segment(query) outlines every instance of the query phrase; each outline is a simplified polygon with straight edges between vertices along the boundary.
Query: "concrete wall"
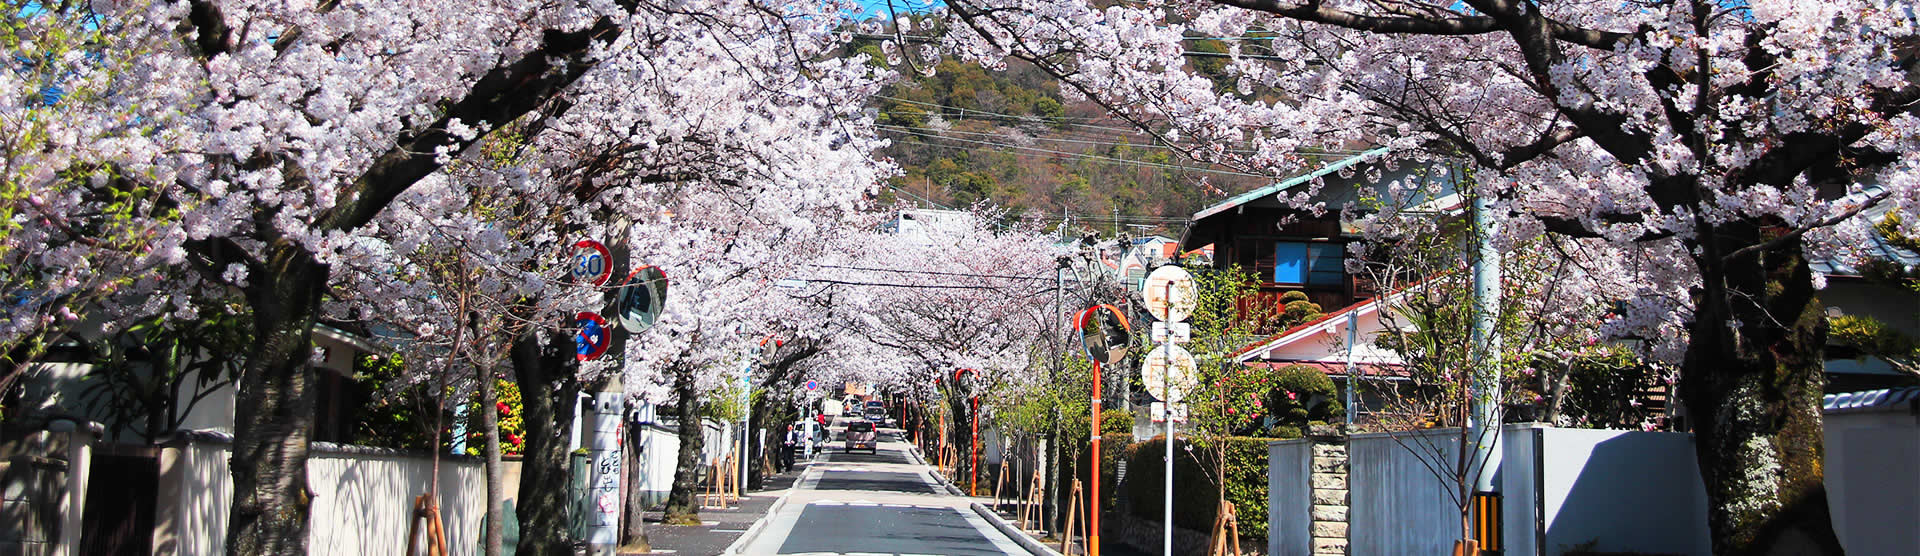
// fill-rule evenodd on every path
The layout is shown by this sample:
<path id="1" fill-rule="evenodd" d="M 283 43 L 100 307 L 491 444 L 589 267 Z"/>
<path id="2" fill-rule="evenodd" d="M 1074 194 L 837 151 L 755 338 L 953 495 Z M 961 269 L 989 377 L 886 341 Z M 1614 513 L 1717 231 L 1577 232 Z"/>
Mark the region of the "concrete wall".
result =
<path id="1" fill-rule="evenodd" d="M 1848 554 L 1920 555 L 1920 511 L 1920 469 L 1914 465 L 1920 458 L 1920 418 L 1905 411 L 1828 414 L 1825 419 L 1825 464 L 1827 493 L 1836 532 Z"/>
<path id="2" fill-rule="evenodd" d="M 1552 428 L 1531 424 L 1506 426 L 1502 443 L 1503 465 L 1495 475 L 1503 496 L 1503 539 L 1507 555 L 1558 555 L 1587 542 L 1592 550 L 1668 554 L 1709 554 L 1710 546 L 1705 524 L 1706 501 L 1689 434 Z M 1354 434 L 1349 438 L 1349 545 L 1351 554 L 1444 554 L 1460 535 L 1457 485 L 1450 476 L 1458 460 L 1458 429 L 1436 429 L 1416 432 Z M 1270 444 L 1269 477 L 1270 551 L 1275 554 L 1306 554 L 1310 540 L 1305 521 L 1310 455 L 1299 452 L 1307 443 L 1291 441 Z M 1917 515 L 1912 511 L 1877 515 Z"/>
<path id="3" fill-rule="evenodd" d="M 1311 442 L 1306 439 L 1297 439 L 1269 443 L 1268 490 L 1269 533 L 1267 553 L 1277 556 L 1305 556 L 1311 553 L 1311 541 L 1310 488 L 1309 479 L 1312 450 Z"/>
<path id="4" fill-rule="evenodd" d="M 1350 468 L 1349 482 L 1350 498 L 1349 554 L 1448 554 L 1459 535 L 1461 524 L 1453 482 L 1436 474 L 1435 470 L 1450 469 L 1456 459 L 1457 432 L 1452 429 L 1435 429 L 1430 431 L 1356 434 L 1349 440 Z"/>
<path id="5" fill-rule="evenodd" d="M 432 481 L 432 460 L 416 455 L 369 455 L 317 451 L 308 463 L 310 487 L 315 494 L 310 521 L 309 550 L 316 554 L 350 554 L 358 556 L 405 555 L 405 539 L 414 497 L 426 492 Z M 222 553 L 233 488 L 227 465 L 230 449 L 226 443 L 200 441 L 166 449 L 163 453 L 154 547 L 156 555 L 198 555 Z M 441 512 L 451 554 L 475 554 L 486 506 L 484 463 L 468 458 L 441 461 L 439 484 Z M 516 499 L 518 462 L 507 462 L 506 496 L 510 505 Z"/>
<path id="6" fill-rule="evenodd" d="M 671 488 L 680 441 L 675 430 L 651 424 L 629 425 L 643 427 L 640 434 L 640 448 L 639 462 L 644 472 L 640 474 L 640 481 L 631 487 L 640 490 L 643 501 L 649 505 L 661 502 L 665 500 Z"/>
<path id="7" fill-rule="evenodd" d="M 1699 555 L 1712 553 L 1706 525 L 1707 500 L 1696 462 L 1691 434 L 1677 433 L 1509 426 L 1504 457 L 1507 554 L 1517 555 L 1539 554 L 1556 555 L 1583 544 L 1596 551 Z M 1537 519 L 1520 519 L 1538 509 Z M 1532 489 L 1522 481 L 1532 478 Z"/>

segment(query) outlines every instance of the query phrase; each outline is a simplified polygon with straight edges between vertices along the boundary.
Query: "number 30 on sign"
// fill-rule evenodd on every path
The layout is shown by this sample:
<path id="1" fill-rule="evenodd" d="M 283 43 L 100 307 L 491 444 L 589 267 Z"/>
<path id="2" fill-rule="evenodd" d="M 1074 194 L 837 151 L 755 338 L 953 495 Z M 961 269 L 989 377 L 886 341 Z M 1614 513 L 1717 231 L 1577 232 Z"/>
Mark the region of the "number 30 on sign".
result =
<path id="1" fill-rule="evenodd" d="M 611 275 L 610 253 L 604 245 L 595 240 L 581 240 L 574 245 L 568 271 L 577 282 L 590 283 L 595 286 L 603 285 Z"/>

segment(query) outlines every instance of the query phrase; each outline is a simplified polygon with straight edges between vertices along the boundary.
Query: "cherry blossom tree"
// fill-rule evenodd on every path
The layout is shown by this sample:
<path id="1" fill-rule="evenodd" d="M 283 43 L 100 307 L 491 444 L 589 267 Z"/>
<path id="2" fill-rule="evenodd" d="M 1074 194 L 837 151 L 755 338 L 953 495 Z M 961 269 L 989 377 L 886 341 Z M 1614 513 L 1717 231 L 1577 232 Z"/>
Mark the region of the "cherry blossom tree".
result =
<path id="1" fill-rule="evenodd" d="M 946 47 L 994 67 L 1015 56 L 1061 78 L 1064 93 L 1094 100 L 1192 159 L 1278 176 L 1295 173 L 1312 152 L 1370 144 L 1390 147 L 1387 163 L 1459 157 L 1481 170 L 1481 186 L 1515 233 L 1601 239 L 1596 248 L 1646 244 L 1683 260 L 1657 282 L 1690 284 L 1686 297 L 1647 296 L 1632 303 L 1617 330 L 1648 322 L 1683 322 L 1685 333 L 1659 339 L 1681 345 L 1680 395 L 1696 435 L 1700 465 L 1712 505 L 1709 521 L 1716 553 L 1748 553 L 1773 545 L 1808 552 L 1838 552 L 1821 483 L 1819 407 L 1824 329 L 1807 255 L 1825 255 L 1861 236 L 1847 218 L 1876 203 L 1911 207 L 1920 202 L 1919 87 L 1913 86 L 1915 13 L 1902 3 L 1871 0 L 1813 3 L 1779 1 L 1725 2 L 1346 1 L 1174 0 L 1111 5 L 1080 0 L 959 0 L 948 3 Z M 1203 38 L 1227 42 L 1228 62 L 1218 75 L 1201 74 L 1185 59 L 1189 43 Z M 1304 209 L 1315 186 L 1295 199 Z"/>
<path id="2" fill-rule="evenodd" d="M 1044 383 L 1051 326 L 1059 319 L 1054 310 L 1054 271 L 1065 250 L 1032 222 L 1003 223 L 1004 212 L 982 206 L 972 211 L 904 211 L 885 226 L 849 237 L 848 248 L 821 265 L 807 282 L 808 291 L 845 290 L 834 327 L 860 341 L 839 343 L 828 350 L 837 365 L 856 370 L 876 384 L 923 402 L 943 401 L 955 417 L 970 411 L 966 398 L 995 384 L 1034 386 Z M 962 392 L 951 379 L 957 369 L 976 369 L 975 390 Z M 964 444 L 970 431 L 952 418 L 953 439 Z"/>
<path id="3" fill-rule="evenodd" d="M 183 279 L 239 288 L 250 306 L 256 343 L 239 380 L 233 461 L 235 496 L 226 546 L 233 553 L 303 554 L 310 493 L 305 474 L 314 392 L 309 333 L 350 271 L 396 268 L 409 240 L 439 241 L 415 220 L 381 220 L 391 204 L 408 194 L 455 191 L 415 187 L 445 177 L 446 166 L 499 128 L 523 134 L 541 156 L 496 173 L 493 186 L 568 190 L 584 222 L 623 208 L 603 201 L 609 189 L 701 179 L 736 186 L 748 174 L 767 188 L 788 187 L 800 177 L 873 165 L 863 154 L 818 158 L 823 153 L 865 153 L 875 144 L 850 96 L 863 95 L 880 79 L 863 64 L 824 56 L 845 38 L 833 31 L 849 6 L 831 2 L 721 1 L 658 3 L 635 0 L 412 5 L 372 2 L 194 2 L 71 2 L 43 8 L 71 15 L 36 26 L 76 20 L 103 30 L 81 49 L 64 49 L 60 63 L 90 71 L 77 73 L 99 97 L 58 104 L 74 121 L 50 126 L 52 141 L 9 154 L 20 169 L 9 184 L 51 222 L 108 212 L 118 201 L 134 209 L 112 236 L 137 238 L 125 256 L 198 271 Z M 186 306 L 192 287 L 155 280 L 137 313 Z M 138 264 L 106 269 L 105 283 L 140 283 Z M 86 255 L 83 249 L 25 254 L 55 265 Z M 5 84 L 16 100 L 40 84 L 10 74 Z M 10 339 L 42 330 L 48 319 L 36 315 Z M 86 233 L 63 233 L 66 243 L 87 246 Z M 77 305 L 56 291 L 46 307 Z M 842 201 L 853 195 L 800 194 Z M 758 169 L 729 176 L 727 166 Z M 873 172 L 847 171 L 849 182 Z M 30 283 L 19 291 L 51 291 Z"/>

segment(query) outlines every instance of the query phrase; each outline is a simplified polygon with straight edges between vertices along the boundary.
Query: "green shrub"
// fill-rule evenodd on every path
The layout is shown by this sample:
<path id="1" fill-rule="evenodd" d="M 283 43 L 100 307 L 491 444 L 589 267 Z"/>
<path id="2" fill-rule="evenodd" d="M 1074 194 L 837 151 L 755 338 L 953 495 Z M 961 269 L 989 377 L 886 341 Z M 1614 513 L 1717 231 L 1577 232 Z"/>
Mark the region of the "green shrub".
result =
<path id="1" fill-rule="evenodd" d="M 1267 458 L 1269 438 L 1231 437 L 1225 440 L 1225 469 L 1227 501 L 1233 503 L 1238 511 L 1238 528 L 1243 537 L 1265 539 L 1267 532 Z M 1217 515 L 1220 487 L 1213 482 L 1218 466 L 1211 451 L 1198 448 L 1188 451 L 1189 443 L 1182 439 L 1175 447 L 1174 521 L 1179 527 L 1202 532 L 1209 532 Z M 1128 463 L 1127 479 L 1121 493 L 1133 516 L 1159 521 L 1163 514 L 1162 494 L 1164 487 L 1164 446 L 1161 436 L 1125 447 L 1124 457 Z"/>
<path id="2" fill-rule="evenodd" d="M 1294 433 L 1283 437 L 1299 437 L 1299 431 L 1316 422 L 1327 422 L 1338 416 L 1344 415 L 1345 408 L 1339 399 L 1338 391 L 1332 380 L 1319 370 L 1299 365 L 1288 365 L 1276 370 L 1274 376 L 1274 389 L 1269 396 L 1270 414 L 1276 418 L 1275 428 L 1283 427 L 1291 429 Z"/>

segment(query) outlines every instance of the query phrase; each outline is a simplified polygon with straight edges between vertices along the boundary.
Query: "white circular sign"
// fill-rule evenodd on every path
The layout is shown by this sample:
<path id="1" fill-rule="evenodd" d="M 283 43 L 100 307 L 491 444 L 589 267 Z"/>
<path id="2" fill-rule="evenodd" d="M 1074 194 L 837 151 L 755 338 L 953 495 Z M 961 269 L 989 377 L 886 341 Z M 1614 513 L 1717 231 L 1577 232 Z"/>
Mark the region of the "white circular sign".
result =
<path id="1" fill-rule="evenodd" d="M 577 282 L 590 283 L 595 286 L 603 285 L 611 275 L 611 261 L 608 249 L 598 241 L 590 240 L 581 240 L 574 245 L 569 261 L 569 273 Z"/>
<path id="2" fill-rule="evenodd" d="M 1173 265 L 1166 265 L 1153 270 L 1143 282 L 1142 295 L 1150 314 L 1157 319 L 1169 322 L 1181 322 L 1190 317 L 1196 306 L 1198 296 L 1197 287 L 1191 275 L 1181 267 Z"/>
<path id="3" fill-rule="evenodd" d="M 1156 347 L 1142 359 L 1142 379 L 1148 394 L 1178 404 L 1196 385 L 1196 363 L 1192 354 L 1178 345 L 1167 344 Z M 1171 377 L 1172 386 L 1170 392 L 1168 386 L 1169 374 Z"/>

